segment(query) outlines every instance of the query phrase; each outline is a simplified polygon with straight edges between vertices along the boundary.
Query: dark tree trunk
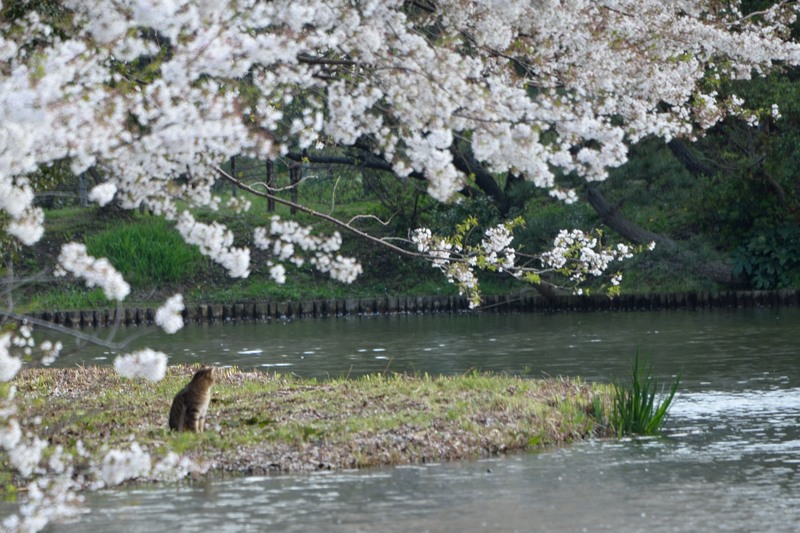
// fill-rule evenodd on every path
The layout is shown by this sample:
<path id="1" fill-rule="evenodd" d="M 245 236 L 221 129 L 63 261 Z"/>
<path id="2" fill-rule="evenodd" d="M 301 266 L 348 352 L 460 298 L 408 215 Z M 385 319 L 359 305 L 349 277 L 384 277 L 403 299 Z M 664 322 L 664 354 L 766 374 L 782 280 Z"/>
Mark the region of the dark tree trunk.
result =
<path id="1" fill-rule="evenodd" d="M 717 171 L 714 165 L 698 157 L 689 147 L 685 141 L 675 138 L 670 141 L 667 145 L 672 153 L 681 164 L 693 175 L 711 176 Z"/>
<path id="2" fill-rule="evenodd" d="M 501 217 L 506 218 L 511 206 L 508 197 L 500 187 L 493 175 L 486 170 L 474 157 L 466 148 L 454 144 L 451 148 L 454 166 L 463 173 L 469 176 L 474 176 L 475 183 L 482 192 L 492 198 L 497 206 L 500 213 Z"/>
<path id="3" fill-rule="evenodd" d="M 589 186 L 587 194 L 587 200 L 600 217 L 604 224 L 624 238 L 637 244 L 644 245 L 655 242 L 660 249 L 673 256 L 674 260 L 684 267 L 691 269 L 695 272 L 715 282 L 723 284 L 734 284 L 740 281 L 733 276 L 731 265 L 723 261 L 707 261 L 698 257 L 696 253 L 685 249 L 680 243 L 662 234 L 649 231 L 622 217 L 614 206 L 610 204 L 597 187 Z"/>
<path id="4" fill-rule="evenodd" d="M 622 217 L 616 208 L 610 204 L 597 187 L 591 186 L 587 188 L 587 199 L 589 203 L 605 224 L 626 239 L 637 244 L 648 244 L 654 241 L 660 246 L 670 251 L 676 250 L 677 246 L 675 242 L 667 236 L 649 231 Z"/>

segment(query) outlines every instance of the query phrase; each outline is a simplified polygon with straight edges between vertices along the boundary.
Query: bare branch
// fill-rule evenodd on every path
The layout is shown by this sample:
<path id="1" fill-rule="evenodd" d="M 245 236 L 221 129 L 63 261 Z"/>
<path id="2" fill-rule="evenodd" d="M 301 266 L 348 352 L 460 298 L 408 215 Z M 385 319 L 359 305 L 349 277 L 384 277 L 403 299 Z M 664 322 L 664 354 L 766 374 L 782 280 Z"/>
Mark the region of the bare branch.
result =
<path id="1" fill-rule="evenodd" d="M 350 219 L 347 223 L 349 225 L 353 223 L 354 221 L 362 219 L 372 219 L 384 226 L 388 226 L 391 221 L 394 217 L 394 215 L 385 221 L 382 220 L 378 217 L 374 215 L 356 215 Z"/>
<path id="2" fill-rule="evenodd" d="M 734 22 L 733 24 L 738 24 L 753 18 L 766 15 L 781 8 L 786 5 L 790 4 L 797 3 L 796 0 L 782 0 L 778 3 L 767 9 L 759 11 L 754 11 L 742 17 Z"/>
<path id="3" fill-rule="evenodd" d="M 349 59 L 337 59 L 314 56 L 306 54 L 300 54 L 297 59 L 301 63 L 316 65 L 334 65 L 355 66 L 359 64 L 357 61 Z"/>
<path id="4" fill-rule="evenodd" d="M 319 212 L 300 204 L 295 203 L 269 193 L 256 190 L 232 177 L 218 166 L 214 169 L 224 178 L 243 190 L 260 197 L 271 199 L 278 203 L 291 207 L 320 219 L 333 223 L 335 225 L 371 242 L 380 244 L 396 252 L 406 256 L 420 258 L 429 259 L 428 255 L 410 251 L 389 243 L 381 239 L 354 227 L 332 216 Z"/>
<path id="5" fill-rule="evenodd" d="M 342 176 L 338 176 L 336 180 L 331 194 L 331 205 L 330 210 L 328 214 L 332 214 L 335 208 L 336 203 L 336 194 L 339 182 L 340 182 Z M 353 222 L 351 221 L 347 223 Z"/>

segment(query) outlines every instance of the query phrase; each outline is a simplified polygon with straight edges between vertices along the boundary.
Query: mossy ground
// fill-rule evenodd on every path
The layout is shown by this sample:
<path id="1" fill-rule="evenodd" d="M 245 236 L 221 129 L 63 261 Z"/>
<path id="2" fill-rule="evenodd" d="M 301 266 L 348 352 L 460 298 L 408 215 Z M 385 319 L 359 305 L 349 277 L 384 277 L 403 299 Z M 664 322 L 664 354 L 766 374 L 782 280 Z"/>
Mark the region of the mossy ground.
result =
<path id="1" fill-rule="evenodd" d="M 355 468 L 473 458 L 563 444 L 603 431 L 593 414 L 598 402 L 608 404 L 611 387 L 564 379 L 534 380 L 508 376 L 475 373 L 446 377 L 423 375 L 371 375 L 356 379 L 317 381 L 233 368 L 223 370 L 213 390 L 204 434 L 176 433 L 167 430 L 167 417 L 172 399 L 191 376 L 196 367 L 170 366 L 165 379 L 157 383 L 119 377 L 109 367 L 86 367 L 70 369 L 25 369 L 16 377 L 18 417 L 26 425 L 36 421 L 35 433 L 70 452 L 80 440 L 96 462 L 109 448 L 128 448 L 133 438 L 157 458 L 171 450 L 186 455 L 206 471 L 251 473 L 304 471 L 333 468 Z M 87 459 L 76 460 L 78 472 L 90 476 Z M 0 469 L 6 469 L 4 457 L 0 454 Z"/>

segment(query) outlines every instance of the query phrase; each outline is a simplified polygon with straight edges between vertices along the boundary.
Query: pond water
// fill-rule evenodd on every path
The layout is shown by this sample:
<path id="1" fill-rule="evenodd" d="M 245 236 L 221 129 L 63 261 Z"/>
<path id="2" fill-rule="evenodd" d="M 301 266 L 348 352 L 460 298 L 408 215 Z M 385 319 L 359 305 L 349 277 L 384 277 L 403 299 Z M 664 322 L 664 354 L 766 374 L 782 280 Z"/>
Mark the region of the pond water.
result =
<path id="1" fill-rule="evenodd" d="M 143 531 L 164 530 L 265 531 L 606 531 L 795 531 L 800 521 L 800 356 L 797 340 L 800 309 L 771 310 L 531 315 L 403 316 L 192 326 L 171 337 L 156 334 L 135 340 L 135 346 L 154 346 L 170 355 L 170 362 L 198 362 L 260 368 L 317 377 L 355 375 L 383 370 L 456 374 L 473 368 L 529 375 L 570 375 L 597 382 L 626 377 L 637 347 L 653 358 L 655 374 L 666 381 L 681 371 L 683 383 L 662 439 L 592 441 L 550 451 L 477 461 L 302 475 L 208 480 L 177 485 L 102 491 L 87 495 L 87 512 L 79 522 L 54 525 L 52 531 Z M 61 359 L 59 365 L 111 363 L 114 354 L 95 349 Z"/>

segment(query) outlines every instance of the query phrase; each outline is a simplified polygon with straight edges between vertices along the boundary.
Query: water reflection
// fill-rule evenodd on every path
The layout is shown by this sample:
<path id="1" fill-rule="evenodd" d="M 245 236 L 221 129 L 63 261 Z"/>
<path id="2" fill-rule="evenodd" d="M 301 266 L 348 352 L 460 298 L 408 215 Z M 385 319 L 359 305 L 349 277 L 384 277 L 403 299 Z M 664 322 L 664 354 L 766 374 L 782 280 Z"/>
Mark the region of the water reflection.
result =
<path id="1" fill-rule="evenodd" d="M 656 372 L 666 378 L 682 370 L 685 384 L 672 410 L 666 438 L 632 441 L 592 441 L 549 452 L 470 462 L 294 476 L 216 480 L 164 488 L 138 488 L 89 494 L 86 505 L 93 510 L 78 523 L 57 525 L 52 531 L 150 531 L 160 529 L 232 531 L 645 531 L 794 531 L 800 520 L 800 429 L 800 368 L 795 337 L 800 318 L 799 310 L 768 310 L 743 313 L 696 312 L 588 315 L 526 315 L 467 317 L 408 317 L 294 322 L 289 324 L 249 324 L 191 328 L 191 337 L 168 339 L 172 361 L 200 359 L 220 364 L 281 365 L 295 373 L 320 377 L 390 369 L 450 373 L 474 368 L 535 374 L 576 375 L 599 381 L 626 374 L 637 346 L 653 354 Z"/>

